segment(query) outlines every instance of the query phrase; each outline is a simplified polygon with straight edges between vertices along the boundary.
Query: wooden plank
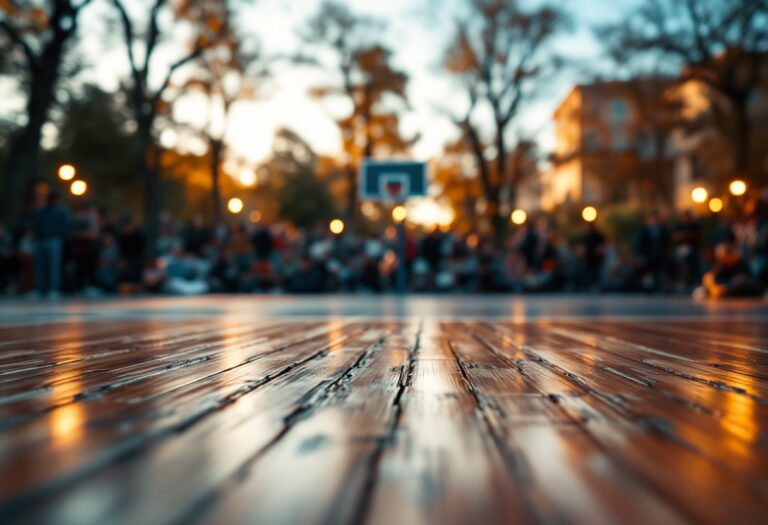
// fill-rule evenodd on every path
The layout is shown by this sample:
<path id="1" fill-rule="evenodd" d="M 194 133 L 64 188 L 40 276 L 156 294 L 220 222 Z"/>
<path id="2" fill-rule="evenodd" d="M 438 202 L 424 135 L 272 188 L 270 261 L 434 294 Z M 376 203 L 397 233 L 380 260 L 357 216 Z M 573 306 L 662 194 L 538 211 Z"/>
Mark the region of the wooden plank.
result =
<path id="1" fill-rule="evenodd" d="M 547 522 L 614 523 L 683 523 L 683 517 L 648 487 L 611 460 L 591 438 L 581 424 L 581 419 L 563 410 L 557 400 L 562 397 L 579 397 L 575 392 L 547 392 L 547 386 L 519 368 L 522 360 L 513 360 L 482 338 L 471 337 L 472 331 L 465 326 L 448 325 L 445 329 L 464 376 L 475 396 L 489 430 L 509 456 L 518 458 L 518 469 L 524 472 L 527 480 L 526 489 L 539 517 Z M 490 382 L 470 363 L 473 356 L 483 352 L 494 355 L 498 361 L 497 366 L 518 369 L 529 392 L 524 394 L 505 393 L 503 376 L 495 375 Z M 537 365 L 529 364 L 528 371 Z"/>
<path id="2" fill-rule="evenodd" d="M 567 347 L 552 348 L 543 343 L 525 345 L 524 351 L 539 362 L 584 389 L 584 396 L 561 396 L 557 400 L 576 417 L 583 417 L 585 428 L 607 454 L 616 462 L 661 494 L 683 514 L 703 523 L 716 523 L 726 521 L 730 518 L 752 523 L 764 507 L 764 478 L 755 477 L 756 471 L 738 473 L 717 456 L 727 453 L 728 440 L 721 441 L 715 450 L 703 450 L 688 442 L 689 435 L 675 433 L 675 425 L 680 423 L 680 412 L 673 413 L 671 419 L 656 417 L 643 412 L 651 407 L 663 410 L 665 405 L 646 402 L 647 395 L 653 395 L 653 390 L 627 380 L 598 367 L 592 366 L 578 355 L 568 352 Z M 512 338 L 502 337 L 510 345 Z"/>
<path id="3" fill-rule="evenodd" d="M 433 325 L 426 326 L 421 337 L 419 354 L 431 356 L 416 359 L 409 383 L 401 399 L 402 412 L 394 442 L 383 453 L 378 463 L 378 472 L 371 490 L 370 505 L 365 515 L 366 522 L 374 524 L 409 523 L 480 523 L 533 522 L 535 515 L 518 478 L 506 466 L 505 458 L 485 429 L 474 399 L 463 378 L 458 364 L 450 351 L 446 337 Z"/>

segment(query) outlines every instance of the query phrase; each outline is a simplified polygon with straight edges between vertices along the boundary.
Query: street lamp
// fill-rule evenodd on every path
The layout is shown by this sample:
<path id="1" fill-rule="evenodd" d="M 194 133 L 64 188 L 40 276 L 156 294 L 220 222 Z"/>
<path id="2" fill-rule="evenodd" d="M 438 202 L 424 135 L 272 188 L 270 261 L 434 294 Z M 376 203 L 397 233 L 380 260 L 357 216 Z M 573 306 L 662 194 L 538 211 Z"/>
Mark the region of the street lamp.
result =
<path id="1" fill-rule="evenodd" d="M 745 194 L 747 190 L 747 184 L 742 180 L 737 180 L 732 181 L 729 186 L 730 193 L 735 196 L 741 196 Z"/>
<path id="2" fill-rule="evenodd" d="M 715 197 L 716 198 L 713 198 L 709 201 L 708 206 L 711 212 L 715 213 L 719 213 L 723 209 L 724 205 L 723 201 L 719 198 Z"/>
<path id="3" fill-rule="evenodd" d="M 520 209 L 515 209 L 511 214 L 511 221 L 516 225 L 521 225 L 525 223 L 527 219 L 527 214 L 524 210 Z"/>
<path id="4" fill-rule="evenodd" d="M 76 180 L 71 183 L 70 187 L 70 191 L 72 195 L 76 196 L 80 196 L 84 195 L 87 191 L 87 183 L 82 180 Z"/>
<path id="5" fill-rule="evenodd" d="M 590 223 L 595 221 L 597 217 L 597 209 L 592 206 L 586 206 L 582 211 L 582 216 L 583 220 Z"/>
<path id="6" fill-rule="evenodd" d="M 240 198 L 234 197 L 229 200 L 227 206 L 228 210 L 233 214 L 238 214 L 242 211 L 244 206 L 243 202 Z"/>
<path id="7" fill-rule="evenodd" d="M 74 166 L 69 164 L 64 164 L 59 167 L 58 171 L 58 175 L 61 180 L 65 181 L 69 181 L 73 179 L 76 174 L 76 170 Z"/>
<path id="8" fill-rule="evenodd" d="M 395 222 L 399 223 L 405 220 L 407 216 L 407 212 L 404 206 L 398 205 L 393 208 L 392 213 L 392 217 Z"/>
<path id="9" fill-rule="evenodd" d="M 705 203 L 708 197 L 708 192 L 705 188 L 701 187 L 697 187 L 692 190 L 691 195 L 692 200 L 696 203 Z"/>
<path id="10" fill-rule="evenodd" d="M 342 233 L 345 227 L 344 222 L 340 219 L 332 219 L 329 224 L 329 229 L 333 234 L 337 235 Z"/>

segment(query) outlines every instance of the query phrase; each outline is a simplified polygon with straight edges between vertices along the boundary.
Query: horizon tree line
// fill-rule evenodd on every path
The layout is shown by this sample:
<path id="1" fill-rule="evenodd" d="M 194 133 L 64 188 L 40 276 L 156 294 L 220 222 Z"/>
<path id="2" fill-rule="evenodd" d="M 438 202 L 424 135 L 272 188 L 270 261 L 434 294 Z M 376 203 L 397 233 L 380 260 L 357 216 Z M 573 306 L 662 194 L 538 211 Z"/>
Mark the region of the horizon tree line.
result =
<path id="1" fill-rule="evenodd" d="M 142 10 L 123 0 L 8 0 L 0 4 L 0 74 L 16 77 L 27 98 L 17 126 L 4 122 L 6 154 L 2 165 L 2 221 L 18 227 L 35 181 L 40 179 L 43 127 L 63 108 L 62 87 L 82 65 L 76 47 L 82 12 L 98 4 L 109 13 L 115 39 L 126 55 L 130 73 L 121 82 L 125 118 L 133 124 L 123 127 L 120 137 L 130 137 L 134 178 L 128 183 L 143 186 L 140 198 L 150 247 L 158 236 L 163 205 L 163 148 L 159 139 L 160 127 L 174 125 L 169 111 L 176 97 L 192 92 L 202 94 L 208 102 L 208 120 L 194 130 L 206 143 L 210 186 L 210 217 L 215 221 L 222 219 L 221 169 L 227 158 L 227 124 L 235 103 L 256 97 L 276 60 L 324 72 L 329 82 L 311 87 L 310 94 L 320 100 L 345 100 L 350 111 L 333 115 L 340 132 L 342 154 L 328 183 L 340 189 L 339 210 L 353 225 L 363 222 L 357 197 L 357 168 L 364 157 L 406 155 L 420 135 L 404 136 L 400 129 L 400 117 L 409 110 L 407 73 L 396 66 L 392 51 L 383 41 L 384 22 L 355 13 L 341 1 L 324 1 L 299 29 L 303 47 L 290 57 L 266 57 L 255 38 L 236 22 L 240 11 L 249 0 L 147 0 Z M 516 0 L 460 0 L 460 12 L 445 43 L 441 68 L 466 98 L 463 107 L 438 107 L 456 128 L 457 141 L 446 145 L 446 153 L 468 155 L 473 165 L 444 163 L 440 184 L 447 195 L 460 196 L 469 178 L 485 201 L 484 219 L 500 239 L 505 235 L 508 213 L 515 207 L 520 187 L 541 155 L 530 138 L 521 134 L 516 124 L 527 104 L 555 79 L 566 61 L 555 52 L 553 42 L 573 25 L 569 14 L 551 4 L 531 8 Z M 755 129 L 750 120 L 750 103 L 766 84 L 768 45 L 768 0 L 681 0 L 646 0 L 622 21 L 596 28 L 608 56 L 624 79 L 644 79 L 628 85 L 643 111 L 647 126 L 662 136 L 679 123 L 669 117 L 673 109 L 659 107 L 660 96 L 656 78 L 679 85 L 692 80 L 702 83 L 714 94 L 710 115 L 712 125 L 722 136 L 735 173 L 757 182 L 766 172 L 757 159 Z M 173 59 L 159 58 L 158 50 L 169 41 L 176 42 Z M 649 180 L 649 191 L 668 192 L 664 180 Z M 643 177 L 654 172 L 650 165 Z"/>

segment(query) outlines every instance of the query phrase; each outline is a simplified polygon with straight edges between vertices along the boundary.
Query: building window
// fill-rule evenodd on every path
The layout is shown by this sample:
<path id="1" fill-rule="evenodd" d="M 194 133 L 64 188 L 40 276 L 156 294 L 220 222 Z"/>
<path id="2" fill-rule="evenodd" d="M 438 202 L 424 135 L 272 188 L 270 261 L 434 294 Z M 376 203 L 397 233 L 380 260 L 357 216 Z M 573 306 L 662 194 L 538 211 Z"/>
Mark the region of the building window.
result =
<path id="1" fill-rule="evenodd" d="M 628 112 L 627 102 L 621 99 L 614 99 L 611 104 L 611 115 L 613 120 L 626 120 Z"/>
<path id="2" fill-rule="evenodd" d="M 594 130 L 588 130 L 585 134 L 585 139 L 584 148 L 586 152 L 596 152 L 599 148 L 599 140 L 597 132 Z"/>
<path id="3" fill-rule="evenodd" d="M 623 152 L 627 150 L 629 146 L 626 130 L 624 127 L 615 127 L 612 132 L 612 136 L 613 150 L 619 152 Z"/>

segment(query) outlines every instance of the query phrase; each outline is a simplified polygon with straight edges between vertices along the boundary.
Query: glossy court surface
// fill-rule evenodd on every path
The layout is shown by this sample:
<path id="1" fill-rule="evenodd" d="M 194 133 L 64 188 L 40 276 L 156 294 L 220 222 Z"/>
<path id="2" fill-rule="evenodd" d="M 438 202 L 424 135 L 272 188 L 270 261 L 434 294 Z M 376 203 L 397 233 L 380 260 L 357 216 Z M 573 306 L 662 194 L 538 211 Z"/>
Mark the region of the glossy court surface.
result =
<path id="1" fill-rule="evenodd" d="M 0 302 L 0 523 L 104 524 L 301 523 L 443 524 L 448 523 L 764 523 L 768 512 L 768 302 L 695 303 L 683 298 L 567 297 L 418 297 L 406 299 L 371 297 L 146 299 L 73 303 Z"/>

